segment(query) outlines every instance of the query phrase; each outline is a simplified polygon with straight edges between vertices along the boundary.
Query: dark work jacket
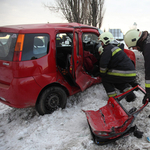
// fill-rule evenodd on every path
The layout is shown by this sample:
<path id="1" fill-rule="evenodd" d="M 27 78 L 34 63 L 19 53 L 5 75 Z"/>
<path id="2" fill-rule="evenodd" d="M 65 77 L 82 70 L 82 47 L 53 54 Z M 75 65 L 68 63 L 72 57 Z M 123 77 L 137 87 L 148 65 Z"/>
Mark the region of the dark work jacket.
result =
<path id="1" fill-rule="evenodd" d="M 150 34 L 148 34 L 147 38 L 142 42 L 142 46 L 141 49 L 142 47 L 142 52 L 144 57 L 145 63 L 145 84 L 146 92 L 149 93 L 150 93 Z"/>
<path id="2" fill-rule="evenodd" d="M 136 73 L 135 68 L 133 63 L 123 50 L 120 49 L 120 48 L 110 44 L 104 47 L 103 52 L 101 56 L 100 65 L 100 71 L 101 77 L 103 77 L 107 75 L 113 76 L 126 77 L 135 77 L 136 75 Z"/>

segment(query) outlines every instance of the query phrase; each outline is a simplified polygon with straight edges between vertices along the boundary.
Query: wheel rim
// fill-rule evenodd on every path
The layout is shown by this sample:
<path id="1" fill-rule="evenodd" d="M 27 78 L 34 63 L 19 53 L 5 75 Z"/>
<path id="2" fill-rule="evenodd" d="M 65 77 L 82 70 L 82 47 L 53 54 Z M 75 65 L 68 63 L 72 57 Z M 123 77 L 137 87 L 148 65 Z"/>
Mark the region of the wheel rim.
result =
<path id="1" fill-rule="evenodd" d="M 58 95 L 56 94 L 51 94 L 47 96 L 45 106 L 47 110 L 52 111 L 56 110 L 59 106 L 59 103 L 60 99 Z"/>

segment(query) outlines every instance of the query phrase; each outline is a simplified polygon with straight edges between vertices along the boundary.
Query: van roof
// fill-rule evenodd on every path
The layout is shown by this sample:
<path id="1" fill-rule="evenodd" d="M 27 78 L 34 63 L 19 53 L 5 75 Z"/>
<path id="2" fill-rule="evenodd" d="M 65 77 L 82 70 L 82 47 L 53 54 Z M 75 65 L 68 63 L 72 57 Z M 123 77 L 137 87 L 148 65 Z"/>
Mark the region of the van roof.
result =
<path id="1" fill-rule="evenodd" d="M 28 30 L 32 29 L 36 30 L 34 29 L 38 30 L 39 29 L 56 28 L 59 27 L 59 28 L 63 27 L 62 28 L 66 27 L 64 28 L 82 28 L 80 27 L 84 28 L 82 27 L 87 28 L 93 28 L 97 29 L 98 28 L 82 24 L 76 23 L 49 23 L 45 24 L 29 24 L 19 25 L 15 25 L 1 26 L 0 28 L 0 32 L 16 32 Z"/>

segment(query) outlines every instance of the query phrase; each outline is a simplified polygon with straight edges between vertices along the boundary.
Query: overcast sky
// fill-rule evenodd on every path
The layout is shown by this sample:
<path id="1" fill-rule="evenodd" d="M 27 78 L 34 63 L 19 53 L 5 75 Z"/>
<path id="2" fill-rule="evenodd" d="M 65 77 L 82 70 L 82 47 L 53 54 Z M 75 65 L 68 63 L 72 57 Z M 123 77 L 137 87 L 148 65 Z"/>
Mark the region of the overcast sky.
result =
<path id="1" fill-rule="evenodd" d="M 133 28 L 134 21 L 137 25 L 137 29 L 138 28 L 141 30 L 146 30 L 150 32 L 150 0 L 105 0 L 105 8 L 106 10 L 104 18 L 102 28 L 100 29 L 107 31 L 109 28 L 114 29 L 120 28 L 125 34 L 129 29 Z M 51 4 L 56 0 L 0 0 L 0 26 L 6 25 L 17 24 L 23 24 L 40 23 L 44 23 L 51 22 L 49 23 L 60 22 L 68 22 L 59 14 L 53 13 L 43 6 L 43 3 L 47 4 Z"/>

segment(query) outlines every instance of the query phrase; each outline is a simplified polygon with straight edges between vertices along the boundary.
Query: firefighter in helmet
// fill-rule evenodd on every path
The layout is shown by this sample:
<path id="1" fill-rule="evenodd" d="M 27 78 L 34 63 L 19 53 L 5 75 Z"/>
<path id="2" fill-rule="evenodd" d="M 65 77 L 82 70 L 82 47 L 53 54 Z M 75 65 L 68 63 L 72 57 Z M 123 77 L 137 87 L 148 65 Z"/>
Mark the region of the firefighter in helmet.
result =
<path id="1" fill-rule="evenodd" d="M 129 48 L 133 47 L 132 48 L 137 50 L 141 52 L 142 52 L 143 56 L 144 56 L 145 64 L 145 84 L 146 94 L 143 99 L 143 103 L 144 105 L 147 99 L 150 99 L 150 34 L 146 31 L 141 31 L 134 29 L 132 29 L 130 30 L 125 34 L 124 39 L 125 42 L 128 47 Z"/>
<path id="2" fill-rule="evenodd" d="M 100 65 L 99 63 L 100 69 L 100 75 L 102 78 L 102 82 L 105 89 L 107 93 L 108 97 L 112 97 L 117 95 L 115 88 L 119 89 L 121 92 L 125 92 L 131 88 L 131 84 L 133 87 L 136 79 L 136 71 L 133 63 L 122 49 L 110 43 L 114 40 L 114 39 L 113 35 L 109 32 L 103 32 L 99 37 L 99 41 L 100 41 L 103 48 L 103 53 L 101 54 Z M 126 96 L 126 101 L 129 102 L 134 101 L 136 97 L 134 93 L 130 93 L 130 94 Z"/>

